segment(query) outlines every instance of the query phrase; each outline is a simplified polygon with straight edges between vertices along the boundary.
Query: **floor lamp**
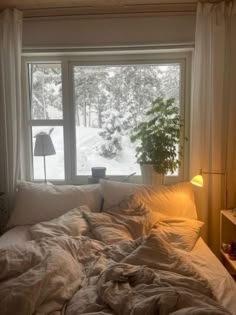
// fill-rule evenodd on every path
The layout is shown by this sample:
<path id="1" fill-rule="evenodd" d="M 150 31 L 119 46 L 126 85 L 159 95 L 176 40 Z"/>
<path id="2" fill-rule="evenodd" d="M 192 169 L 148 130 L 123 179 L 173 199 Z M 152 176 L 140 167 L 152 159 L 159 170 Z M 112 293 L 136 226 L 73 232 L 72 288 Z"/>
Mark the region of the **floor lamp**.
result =
<path id="1" fill-rule="evenodd" d="M 56 154 L 54 146 L 52 141 L 50 135 L 53 130 L 52 128 L 49 133 L 49 134 L 42 132 L 38 133 L 35 137 L 36 138 L 34 150 L 34 156 L 43 156 L 44 166 L 44 179 L 45 183 L 47 183 L 46 170 L 46 161 L 45 157 L 47 156 L 54 155 Z"/>
<path id="2" fill-rule="evenodd" d="M 224 189 L 225 189 L 224 193 L 225 201 L 224 199 L 225 205 L 224 204 L 225 209 L 227 209 L 228 203 L 228 197 L 227 180 L 227 171 L 221 172 L 213 172 L 203 171 L 201 168 L 199 174 L 195 176 L 191 179 L 191 183 L 196 186 L 201 187 L 205 186 L 204 185 L 203 174 L 220 175 L 224 175 L 225 177 Z"/>

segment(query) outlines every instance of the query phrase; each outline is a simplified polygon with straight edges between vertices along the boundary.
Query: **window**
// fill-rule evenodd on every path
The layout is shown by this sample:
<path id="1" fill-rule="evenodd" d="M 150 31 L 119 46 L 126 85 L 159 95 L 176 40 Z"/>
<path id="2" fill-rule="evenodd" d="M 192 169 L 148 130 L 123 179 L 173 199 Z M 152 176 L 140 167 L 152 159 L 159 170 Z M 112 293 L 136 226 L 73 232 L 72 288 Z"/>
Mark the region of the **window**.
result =
<path id="1" fill-rule="evenodd" d="M 31 111 L 31 122 L 32 128 L 31 132 L 32 136 L 32 147 L 34 147 L 36 135 L 41 132 L 51 133 L 51 137 L 55 147 L 56 156 L 50 156 L 46 157 L 47 177 L 51 179 L 64 180 L 65 176 L 64 167 L 64 151 L 63 128 L 64 124 L 63 117 L 62 92 L 62 78 L 61 63 L 29 63 L 28 68 L 29 84 Z M 33 156 L 33 179 L 44 179 L 44 172 L 43 157 Z"/>
<path id="2" fill-rule="evenodd" d="M 167 174 L 167 178 L 171 181 L 183 179 L 186 162 L 187 147 L 184 138 L 188 137 L 188 112 L 186 104 L 189 95 L 186 77 L 189 72 L 190 57 L 187 53 L 160 54 L 127 54 L 106 54 L 81 56 L 49 58 L 42 57 L 32 58 L 25 58 L 27 73 L 27 81 L 30 115 L 29 123 L 31 132 L 31 145 L 29 149 L 32 162 L 32 169 L 31 173 L 34 180 L 44 179 L 43 158 L 33 156 L 35 137 L 39 132 L 51 133 L 51 137 L 55 147 L 56 155 L 46 157 L 47 173 L 47 179 L 70 182 L 85 183 L 91 174 L 91 167 L 100 166 L 106 167 L 106 176 L 122 178 L 134 173 L 138 180 L 140 176 L 140 169 L 135 157 L 135 143 L 130 142 L 130 135 L 134 126 L 144 119 L 145 112 L 150 108 L 151 104 L 157 97 L 174 98 L 176 103 L 185 122 L 181 142 L 183 156 L 182 167 L 173 174 Z"/>

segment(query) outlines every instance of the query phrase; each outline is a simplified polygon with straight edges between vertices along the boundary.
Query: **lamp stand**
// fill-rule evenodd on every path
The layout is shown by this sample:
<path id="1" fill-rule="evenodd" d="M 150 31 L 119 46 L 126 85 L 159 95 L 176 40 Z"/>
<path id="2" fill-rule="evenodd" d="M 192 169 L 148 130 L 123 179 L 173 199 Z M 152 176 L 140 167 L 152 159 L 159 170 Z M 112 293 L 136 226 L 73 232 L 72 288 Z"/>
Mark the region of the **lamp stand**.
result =
<path id="1" fill-rule="evenodd" d="M 44 167 L 44 179 L 45 185 L 47 183 L 46 176 L 46 164 L 45 155 L 43 155 Z"/>
<path id="2" fill-rule="evenodd" d="M 226 210 L 228 207 L 228 190 L 227 183 L 228 175 L 227 171 L 221 172 L 211 172 L 203 171 L 201 168 L 200 170 L 200 174 L 211 174 L 220 175 L 224 175 L 225 178 L 224 183 L 224 206 Z"/>

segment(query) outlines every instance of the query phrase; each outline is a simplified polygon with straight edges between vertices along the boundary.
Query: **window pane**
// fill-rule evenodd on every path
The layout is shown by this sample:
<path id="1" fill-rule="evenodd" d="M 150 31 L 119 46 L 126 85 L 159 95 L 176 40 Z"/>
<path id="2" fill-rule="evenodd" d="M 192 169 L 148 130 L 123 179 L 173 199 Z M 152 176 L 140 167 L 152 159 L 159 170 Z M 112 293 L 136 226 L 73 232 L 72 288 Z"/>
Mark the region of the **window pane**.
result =
<path id="1" fill-rule="evenodd" d="M 49 134 L 50 130 L 53 129 L 50 135 L 55 149 L 56 153 L 55 155 L 45 156 L 46 167 L 46 175 L 47 179 L 65 179 L 64 168 L 64 150 L 63 131 L 63 127 L 59 126 L 53 127 L 48 126 L 46 127 L 39 127 L 34 126 L 32 129 L 32 133 L 33 153 L 35 146 L 35 136 L 41 132 L 45 132 L 45 133 Z M 44 169 L 43 156 L 33 156 L 33 175 L 35 180 L 44 180 Z"/>
<path id="2" fill-rule="evenodd" d="M 43 119 L 63 119 L 62 100 L 62 87 L 61 68 L 61 64 L 51 64 L 33 63 L 29 65 L 29 73 L 30 89 L 31 111 L 31 117 L 36 120 Z"/>
<path id="3" fill-rule="evenodd" d="M 180 95 L 180 64 L 168 64 L 164 65 L 132 65 L 110 66 L 74 66 L 74 97 L 76 120 L 76 151 L 77 175 L 87 175 L 91 174 L 91 167 L 98 166 L 103 166 L 107 168 L 107 175 L 128 175 L 134 172 L 140 176 L 140 170 L 139 166 L 136 162 L 135 151 L 135 144 L 131 143 L 130 138 L 131 131 L 136 124 L 144 119 L 145 112 L 150 108 L 151 104 L 157 97 L 170 98 L 175 98 L 176 105 L 179 105 Z"/>

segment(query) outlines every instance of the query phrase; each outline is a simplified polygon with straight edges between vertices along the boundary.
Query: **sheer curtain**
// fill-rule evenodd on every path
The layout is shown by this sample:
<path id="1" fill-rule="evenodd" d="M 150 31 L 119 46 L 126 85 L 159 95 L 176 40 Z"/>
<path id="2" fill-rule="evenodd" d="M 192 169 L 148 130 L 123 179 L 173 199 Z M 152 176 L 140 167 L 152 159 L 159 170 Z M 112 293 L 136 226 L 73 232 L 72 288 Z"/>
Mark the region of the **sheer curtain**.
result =
<path id="1" fill-rule="evenodd" d="M 0 13 L 0 150 L 1 154 L 0 163 L 0 190 L 5 193 L 9 202 L 9 206 L 11 207 L 13 200 L 16 186 L 16 182 L 19 177 L 20 171 L 20 155 L 21 125 L 22 113 L 21 90 L 21 59 L 22 37 L 22 14 L 16 10 L 5 10 Z"/>
<path id="2" fill-rule="evenodd" d="M 206 171 L 213 172 L 223 172 L 227 171 L 228 207 L 235 206 L 236 192 L 236 87 L 236 5 L 235 1 L 219 1 L 216 3 L 202 2 L 198 2 L 196 27 L 195 48 L 193 66 L 192 120 L 190 176 L 198 173 L 200 168 Z M 201 218 L 205 221 L 208 228 L 208 233 L 205 231 L 206 239 L 208 234 L 208 240 L 210 246 L 217 255 L 219 252 L 219 235 L 220 209 L 224 208 L 225 202 L 225 175 L 204 175 L 205 184 L 203 189 L 195 189 L 200 201 L 200 206 L 202 210 Z"/>

